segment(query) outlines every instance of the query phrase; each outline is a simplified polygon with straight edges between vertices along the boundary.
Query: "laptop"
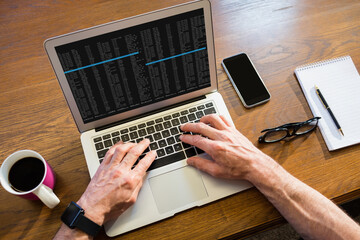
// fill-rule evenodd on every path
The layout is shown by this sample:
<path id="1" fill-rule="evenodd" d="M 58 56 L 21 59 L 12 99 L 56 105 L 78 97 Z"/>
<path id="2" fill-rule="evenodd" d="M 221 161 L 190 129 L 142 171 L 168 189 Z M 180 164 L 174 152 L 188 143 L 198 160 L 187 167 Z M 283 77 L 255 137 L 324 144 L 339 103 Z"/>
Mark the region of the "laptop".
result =
<path id="1" fill-rule="evenodd" d="M 145 138 L 149 138 L 151 143 L 147 151 L 156 150 L 157 158 L 149 168 L 136 203 L 120 216 L 104 226 L 108 236 L 118 235 L 172 216 L 181 211 L 206 204 L 249 188 L 251 184 L 247 182 L 217 179 L 186 164 L 186 158 L 200 154 L 204 158 L 211 158 L 200 149 L 184 143 L 179 140 L 181 124 L 188 122 L 198 122 L 202 116 L 215 113 L 231 118 L 221 95 L 217 90 L 217 76 L 210 2 L 205 0 L 191 2 L 120 20 L 52 38 L 45 41 L 44 46 L 76 124 L 81 134 L 81 141 L 90 177 L 94 176 L 108 149 L 117 142 L 138 142 Z"/>

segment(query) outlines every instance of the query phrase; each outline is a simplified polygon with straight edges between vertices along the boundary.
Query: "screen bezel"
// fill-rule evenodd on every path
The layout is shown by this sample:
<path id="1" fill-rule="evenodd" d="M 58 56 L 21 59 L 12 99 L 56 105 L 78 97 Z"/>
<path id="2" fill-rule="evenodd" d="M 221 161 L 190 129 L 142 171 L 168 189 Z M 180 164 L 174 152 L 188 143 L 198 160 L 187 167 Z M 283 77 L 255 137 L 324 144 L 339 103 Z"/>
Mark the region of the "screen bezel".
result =
<path id="1" fill-rule="evenodd" d="M 97 128 L 119 121 L 174 104 L 204 95 L 217 90 L 217 85 L 216 62 L 214 44 L 210 2 L 207 0 L 201 0 L 187 3 L 151 12 L 100 25 L 70 33 L 45 40 L 44 47 L 47 53 L 54 71 L 80 133 L 88 130 Z M 202 89 L 148 105 L 97 120 L 88 123 L 84 123 L 63 70 L 55 49 L 58 46 L 111 32 L 172 16 L 199 9 L 201 8 L 204 10 L 204 15 L 207 44 L 208 57 L 210 76 L 210 86 Z"/>
<path id="2" fill-rule="evenodd" d="M 247 54 L 243 53 L 240 53 L 223 59 L 222 63 L 223 67 L 229 78 L 233 86 L 244 106 L 248 108 L 264 103 L 270 100 L 271 96 L 271 95 L 264 82 L 260 76 L 257 70 Z M 231 73 L 228 69 L 226 65 L 227 63 L 232 62 L 237 62 L 241 63 L 241 61 L 245 61 L 241 58 L 245 57 L 246 61 L 248 61 L 257 75 L 259 81 L 262 85 L 264 90 L 265 90 L 265 94 L 259 95 L 258 96 L 247 99 L 246 100 L 240 92 L 246 90 L 244 89 L 240 89 L 239 86 L 233 78 Z"/>

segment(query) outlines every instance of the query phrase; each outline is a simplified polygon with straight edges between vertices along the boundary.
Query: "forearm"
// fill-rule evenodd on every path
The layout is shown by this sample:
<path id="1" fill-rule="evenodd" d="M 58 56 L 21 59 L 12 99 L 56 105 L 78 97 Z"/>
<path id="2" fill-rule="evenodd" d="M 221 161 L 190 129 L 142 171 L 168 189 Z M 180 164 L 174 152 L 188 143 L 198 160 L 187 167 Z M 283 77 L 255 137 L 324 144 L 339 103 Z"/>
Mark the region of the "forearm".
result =
<path id="1" fill-rule="evenodd" d="M 85 233 L 75 228 L 76 229 L 71 229 L 67 226 L 64 224 L 62 224 L 59 230 L 56 235 L 55 234 L 54 240 L 73 239 L 82 240 L 86 240 L 93 239 L 92 237 Z"/>
<path id="2" fill-rule="evenodd" d="M 307 239 L 360 239 L 360 227 L 338 207 L 328 199 L 315 190 L 298 180 L 271 159 L 264 161 L 258 161 L 255 172 L 257 177 L 251 180 L 258 190 L 262 192 L 295 229 L 300 234 Z M 261 170 L 266 168 L 266 172 Z"/>

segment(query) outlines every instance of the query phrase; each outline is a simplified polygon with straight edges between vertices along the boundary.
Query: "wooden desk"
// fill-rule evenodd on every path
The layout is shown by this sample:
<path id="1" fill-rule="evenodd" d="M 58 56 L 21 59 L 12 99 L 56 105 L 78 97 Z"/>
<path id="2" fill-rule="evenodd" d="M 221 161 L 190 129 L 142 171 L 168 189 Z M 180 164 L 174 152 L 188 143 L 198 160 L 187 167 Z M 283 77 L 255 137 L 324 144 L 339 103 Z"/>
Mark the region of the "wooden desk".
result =
<path id="1" fill-rule="evenodd" d="M 312 116 L 311 112 L 294 75 L 295 66 L 349 54 L 360 71 L 360 2 L 355 0 L 259 1 L 213 0 L 212 3 L 219 87 L 237 127 L 253 142 L 265 152 L 274 158 L 291 173 L 337 203 L 360 197 L 360 150 L 359 145 L 329 153 L 319 131 L 291 141 L 261 146 L 256 143 L 262 129 L 289 122 L 306 120 Z M 27 201 L 11 195 L 0 187 L 0 236 L 5 239 L 50 239 L 61 225 L 59 217 L 68 203 L 79 198 L 90 180 L 81 146 L 78 132 L 42 45 L 46 38 L 185 2 L 183 0 L 155 1 L 136 0 L 128 1 L 29 1 L 1 1 L 0 6 L 0 140 L 1 144 L 0 153 L 1 162 L 12 152 L 22 149 L 32 149 L 42 154 L 53 167 L 58 176 L 55 191 L 62 201 L 53 211 L 38 202 Z M 118 239 L 197 239 L 238 238 L 282 222 L 282 217 L 255 188 L 208 205 L 183 212 L 171 218 L 123 235 Z M 270 102 L 252 109 L 245 109 L 242 105 L 220 65 L 221 59 L 239 52 L 247 52 L 257 67 L 272 95 Z M 107 238 L 103 231 L 98 239 Z"/>

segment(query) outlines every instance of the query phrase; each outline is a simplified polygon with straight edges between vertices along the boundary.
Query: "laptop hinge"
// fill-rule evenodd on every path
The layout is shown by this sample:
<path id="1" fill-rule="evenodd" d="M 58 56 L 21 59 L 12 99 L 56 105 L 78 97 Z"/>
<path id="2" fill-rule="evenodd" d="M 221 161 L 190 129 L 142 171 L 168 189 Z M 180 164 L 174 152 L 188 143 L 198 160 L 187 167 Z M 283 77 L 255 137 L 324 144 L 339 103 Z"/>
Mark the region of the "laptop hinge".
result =
<path id="1" fill-rule="evenodd" d="M 95 131 L 98 132 L 121 124 L 139 119 L 145 117 L 161 112 L 178 107 L 189 103 L 201 100 L 206 98 L 206 95 L 203 95 L 198 97 L 171 105 L 152 111 L 142 114 L 138 115 L 125 119 L 97 128 L 95 128 Z"/>

